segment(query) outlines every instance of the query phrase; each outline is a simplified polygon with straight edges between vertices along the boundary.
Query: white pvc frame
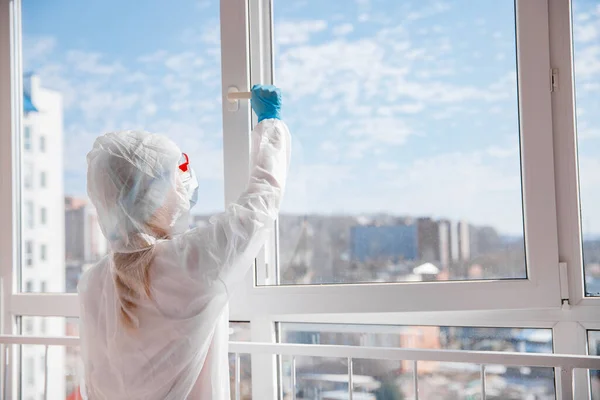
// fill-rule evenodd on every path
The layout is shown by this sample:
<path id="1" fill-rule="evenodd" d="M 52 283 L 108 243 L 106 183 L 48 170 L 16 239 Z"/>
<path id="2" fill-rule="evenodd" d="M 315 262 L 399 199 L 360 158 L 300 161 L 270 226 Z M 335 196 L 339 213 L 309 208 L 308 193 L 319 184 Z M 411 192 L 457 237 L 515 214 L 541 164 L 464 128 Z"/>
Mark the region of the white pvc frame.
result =
<path id="1" fill-rule="evenodd" d="M 558 89 L 552 96 L 553 112 L 556 186 L 561 189 L 556 192 L 559 241 L 559 251 L 560 261 L 566 263 L 568 268 L 568 284 L 571 303 L 585 306 L 596 305 L 600 304 L 600 299 L 585 296 L 579 187 L 579 177 L 575 109 L 574 57 L 573 52 L 571 1 L 557 0 L 549 0 L 551 25 L 550 34 L 552 46 L 550 55 L 553 67 L 559 69 L 558 80 Z"/>
<path id="2" fill-rule="evenodd" d="M 570 1 L 564 0 L 517 0 L 519 40 L 519 91 L 527 251 L 528 280 L 504 281 L 312 286 L 258 287 L 254 284 L 273 278 L 277 259 L 276 237 L 257 259 L 257 267 L 231 301 L 231 319 L 250 321 L 253 341 L 275 342 L 275 322 L 352 323 L 408 325 L 425 325 L 552 328 L 555 353 L 587 354 L 586 329 L 600 329 L 600 299 L 584 298 L 573 94 Z M 18 39 L 19 22 L 13 23 L 12 15 L 19 16 L 19 0 L 0 0 L 0 221 L 5 228 L 0 233 L 0 271 L 2 275 L 0 327 L 3 334 L 14 334 L 14 318 L 20 315 L 77 317 L 79 312 L 76 294 L 26 294 L 18 292 L 14 266 L 20 265 L 18 217 L 20 210 L 19 198 L 18 135 L 13 138 L 12 133 L 20 129 L 11 109 L 22 110 L 21 96 L 10 96 L 21 89 L 20 69 L 20 57 L 11 58 L 20 51 L 11 47 Z M 268 83 L 272 78 L 272 0 L 221 0 L 221 21 L 225 194 L 226 203 L 235 200 L 245 187 L 248 173 L 251 115 L 248 102 L 240 101 L 236 112 L 231 111 L 225 97 L 230 86 L 246 91 L 253 83 Z M 256 398 L 276 399 L 276 368 L 275 357 L 255 354 L 252 358 L 253 392 Z M 566 283 L 559 280 L 559 261 L 568 264 L 569 306 L 560 308 Z M 584 396 L 588 389 L 587 373 L 575 371 L 575 389 Z M 550 68 L 559 68 L 559 90 L 550 94 Z"/>
<path id="3" fill-rule="evenodd" d="M 276 235 L 264 257 L 259 257 L 255 283 L 250 289 L 242 305 L 231 309 L 240 319 L 249 319 L 256 315 L 272 314 L 319 313 L 434 311 L 559 307 L 561 303 L 558 260 L 554 175 L 554 159 L 552 138 L 551 97 L 548 77 L 539 71 L 550 71 L 548 15 L 548 3 L 544 0 L 517 1 L 518 62 L 520 117 L 526 246 L 528 279 L 519 280 L 471 281 L 420 283 L 361 284 L 298 286 L 259 286 L 265 276 L 274 274 L 273 259 L 277 255 Z M 272 83 L 272 2 L 265 0 L 250 0 L 250 38 L 252 83 Z"/>

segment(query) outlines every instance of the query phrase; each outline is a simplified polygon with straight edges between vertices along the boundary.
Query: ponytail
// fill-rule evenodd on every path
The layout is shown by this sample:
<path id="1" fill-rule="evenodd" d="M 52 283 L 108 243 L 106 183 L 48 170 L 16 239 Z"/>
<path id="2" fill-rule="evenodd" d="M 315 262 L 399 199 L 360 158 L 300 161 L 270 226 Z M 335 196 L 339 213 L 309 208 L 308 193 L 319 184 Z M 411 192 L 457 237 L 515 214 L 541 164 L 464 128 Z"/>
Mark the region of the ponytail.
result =
<path id="1" fill-rule="evenodd" d="M 150 283 L 150 268 L 154 255 L 154 246 L 134 253 L 117 253 L 113 254 L 114 271 L 114 279 L 116 291 L 120 306 L 120 314 L 121 320 L 127 329 L 133 330 L 139 328 L 139 321 L 135 313 L 138 300 L 144 297 L 151 298 Z"/>

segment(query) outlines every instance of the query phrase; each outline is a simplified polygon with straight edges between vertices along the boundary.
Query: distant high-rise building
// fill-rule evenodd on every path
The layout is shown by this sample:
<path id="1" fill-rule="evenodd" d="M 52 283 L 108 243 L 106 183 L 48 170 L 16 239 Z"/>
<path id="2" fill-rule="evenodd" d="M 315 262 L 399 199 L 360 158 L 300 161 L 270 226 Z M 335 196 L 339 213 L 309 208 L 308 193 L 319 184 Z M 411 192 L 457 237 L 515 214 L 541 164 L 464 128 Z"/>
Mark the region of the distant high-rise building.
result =
<path id="1" fill-rule="evenodd" d="M 456 231 L 458 247 L 458 257 L 460 261 L 466 261 L 471 258 L 470 241 L 470 226 L 467 222 L 463 221 L 459 221 L 457 224 L 457 231 Z"/>
<path id="2" fill-rule="evenodd" d="M 22 157 L 23 183 L 21 195 L 23 207 L 22 220 L 22 237 L 23 259 L 21 272 L 22 290 L 29 292 L 65 292 L 65 239 L 63 189 L 63 120 L 62 97 L 60 93 L 42 87 L 39 77 L 32 75 L 26 75 L 23 80 L 24 86 L 22 133 Z M 23 346 L 21 354 L 22 368 L 21 391 L 23 399 L 43 399 L 45 384 L 47 385 L 48 400 L 65 400 L 65 350 L 56 348 L 50 351 L 51 362 L 46 383 L 43 375 L 45 358 L 43 346 Z M 27 316 L 22 319 L 23 335 L 61 336 L 65 335 L 65 323 L 57 319 Z"/>
<path id="3" fill-rule="evenodd" d="M 470 241 L 471 243 L 470 226 L 466 221 L 453 221 L 449 222 L 449 242 L 450 243 L 449 250 L 451 263 L 454 262 L 466 261 L 471 258 Z"/>
<path id="4" fill-rule="evenodd" d="M 385 225 L 381 226 L 373 225 L 360 225 L 352 227 L 351 232 L 351 253 L 352 260 L 361 262 L 372 261 L 392 260 L 396 259 L 415 260 L 418 256 L 418 236 L 416 223 L 408 225 Z"/>
<path id="5" fill-rule="evenodd" d="M 441 243 L 440 226 L 439 222 L 429 218 L 420 218 L 417 220 L 418 244 L 418 258 L 420 261 L 435 262 L 441 261 L 441 249 L 440 245 Z"/>
<path id="6" fill-rule="evenodd" d="M 470 227 L 470 236 L 471 242 L 470 249 L 472 257 L 498 250 L 503 245 L 502 239 L 494 227 L 485 226 L 483 227 Z"/>
<path id="7" fill-rule="evenodd" d="M 438 221 L 439 235 L 440 255 L 439 259 L 441 268 L 446 270 L 450 267 L 451 259 L 451 226 L 450 221 L 444 220 Z"/>
<path id="8" fill-rule="evenodd" d="M 84 199 L 70 196 L 66 196 L 64 202 L 66 240 L 65 245 L 66 258 L 68 261 L 91 262 L 96 261 L 106 254 L 107 248 L 107 243 L 100 229 L 94 207 Z"/>

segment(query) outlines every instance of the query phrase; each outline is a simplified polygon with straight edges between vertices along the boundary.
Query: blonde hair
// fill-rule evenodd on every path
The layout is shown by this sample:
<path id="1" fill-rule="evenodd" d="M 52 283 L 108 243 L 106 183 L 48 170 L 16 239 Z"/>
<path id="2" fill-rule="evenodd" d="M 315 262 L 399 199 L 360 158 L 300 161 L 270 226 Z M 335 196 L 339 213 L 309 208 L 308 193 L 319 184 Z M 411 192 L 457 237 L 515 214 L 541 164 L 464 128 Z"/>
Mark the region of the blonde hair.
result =
<path id="1" fill-rule="evenodd" d="M 150 268 L 154 258 L 155 245 L 154 244 L 147 248 L 133 253 L 114 253 L 112 257 L 114 266 L 114 279 L 117 296 L 120 304 L 120 317 L 121 321 L 128 330 L 136 330 L 139 326 L 139 321 L 135 313 L 137 306 L 137 300 L 144 298 L 152 299 L 151 286 Z M 164 209 L 160 209 L 153 216 L 151 222 L 147 223 L 148 232 L 153 232 L 156 239 L 169 239 L 169 232 L 163 227 L 168 226 L 168 212 Z"/>

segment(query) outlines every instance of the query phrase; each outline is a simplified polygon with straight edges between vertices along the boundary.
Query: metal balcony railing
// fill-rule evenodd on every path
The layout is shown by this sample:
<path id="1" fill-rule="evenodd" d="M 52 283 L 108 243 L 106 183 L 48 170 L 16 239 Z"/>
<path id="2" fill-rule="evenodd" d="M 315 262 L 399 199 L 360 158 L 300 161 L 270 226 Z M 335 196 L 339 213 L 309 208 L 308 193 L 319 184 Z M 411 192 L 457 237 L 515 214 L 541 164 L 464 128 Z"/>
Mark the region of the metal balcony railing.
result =
<path id="1" fill-rule="evenodd" d="M 240 355 L 245 354 L 278 355 L 291 357 L 292 400 L 296 398 L 296 381 L 295 358 L 303 356 L 347 359 L 348 372 L 348 399 L 353 400 L 353 359 L 385 360 L 390 361 L 412 361 L 413 369 L 412 381 L 415 400 L 418 400 L 419 384 L 417 369 L 417 361 L 444 362 L 473 364 L 480 365 L 481 399 L 486 400 L 486 380 L 485 376 L 486 366 L 493 365 L 500 365 L 518 367 L 553 367 L 559 376 L 557 389 L 561 400 L 574 400 L 573 369 L 600 369 L 600 357 L 559 354 L 538 354 L 530 353 L 441 350 L 371 347 L 327 345 L 285 344 L 242 342 L 230 342 L 229 353 L 235 355 L 235 398 L 240 399 Z M 45 345 L 47 355 L 48 346 L 58 346 L 75 347 L 79 345 L 79 337 L 44 337 L 12 335 L 0 335 L 2 365 L 7 366 L 7 351 L 10 345 Z M 6 374 L 3 385 L 6 389 Z"/>

